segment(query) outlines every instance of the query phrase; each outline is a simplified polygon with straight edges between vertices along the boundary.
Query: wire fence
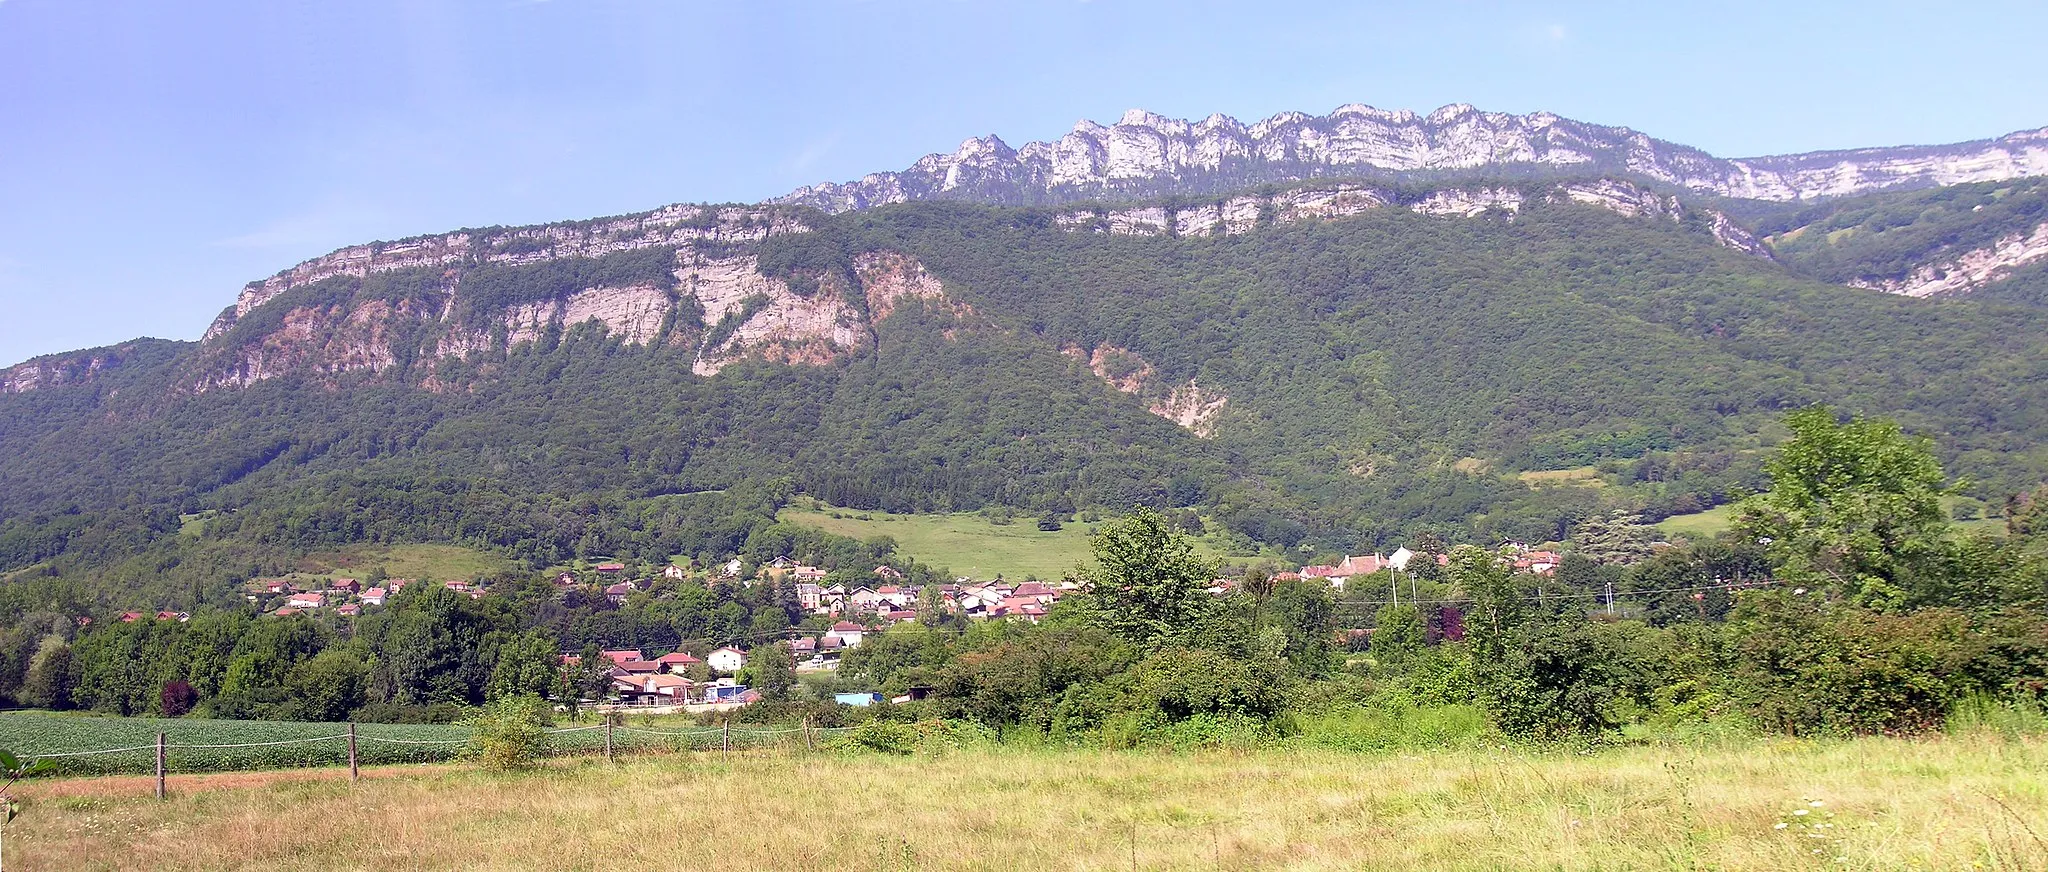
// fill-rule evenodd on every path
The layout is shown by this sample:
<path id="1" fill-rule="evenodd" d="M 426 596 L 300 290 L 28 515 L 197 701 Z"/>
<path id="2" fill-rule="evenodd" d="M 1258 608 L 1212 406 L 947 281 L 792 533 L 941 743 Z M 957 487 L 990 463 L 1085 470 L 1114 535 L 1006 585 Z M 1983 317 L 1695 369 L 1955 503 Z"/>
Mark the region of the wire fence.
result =
<path id="1" fill-rule="evenodd" d="M 161 731 L 150 744 L 63 750 L 24 749 L 16 753 L 25 762 L 43 761 L 40 774 L 54 776 L 157 775 L 160 796 L 165 775 L 312 767 L 347 767 L 353 776 L 361 766 L 442 762 L 460 759 L 471 752 L 475 739 L 467 727 L 433 727 L 443 738 L 422 738 L 417 735 L 422 728 L 350 724 L 344 732 L 286 739 L 240 742 L 173 742 Z M 607 756 L 713 751 L 742 751 L 769 748 L 814 749 L 830 737 L 852 728 L 776 727 L 741 725 L 669 727 L 635 726 L 615 722 L 544 730 L 543 753 L 550 757 Z M 401 728 L 412 731 L 412 737 L 393 733 Z"/>

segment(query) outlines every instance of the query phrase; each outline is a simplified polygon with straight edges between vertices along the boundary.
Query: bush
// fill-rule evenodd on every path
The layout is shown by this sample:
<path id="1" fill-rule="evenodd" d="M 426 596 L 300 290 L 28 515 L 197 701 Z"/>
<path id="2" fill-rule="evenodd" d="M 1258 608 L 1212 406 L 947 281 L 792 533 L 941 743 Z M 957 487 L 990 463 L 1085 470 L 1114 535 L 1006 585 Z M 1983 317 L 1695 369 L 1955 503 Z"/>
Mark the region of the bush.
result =
<path id="1" fill-rule="evenodd" d="M 1488 732 L 1487 717 L 1480 708 L 1470 705 L 1444 705 L 1420 707 L 1396 703 L 1371 706 L 1339 707 L 1317 714 L 1299 716 L 1293 721 L 1294 742 L 1316 747 L 1358 752 L 1451 747 L 1476 743 Z"/>
<path id="2" fill-rule="evenodd" d="M 914 725 L 878 720 L 865 723 L 831 743 L 841 749 L 876 751 L 889 754 L 908 755 L 916 753 L 923 737 Z"/>
<path id="3" fill-rule="evenodd" d="M 1945 722 L 1945 731 L 1953 735 L 1991 735 L 2009 740 L 2048 735 L 2048 713 L 2040 702 L 2027 696 L 2005 701 L 1989 695 L 1977 694 L 1962 699 L 1954 706 Z"/>
<path id="4" fill-rule="evenodd" d="M 546 751 L 546 714 L 548 709 L 544 701 L 535 696 L 504 697 L 486 704 L 467 722 L 473 731 L 468 752 L 487 768 L 502 770 L 526 769 L 535 766 Z"/>

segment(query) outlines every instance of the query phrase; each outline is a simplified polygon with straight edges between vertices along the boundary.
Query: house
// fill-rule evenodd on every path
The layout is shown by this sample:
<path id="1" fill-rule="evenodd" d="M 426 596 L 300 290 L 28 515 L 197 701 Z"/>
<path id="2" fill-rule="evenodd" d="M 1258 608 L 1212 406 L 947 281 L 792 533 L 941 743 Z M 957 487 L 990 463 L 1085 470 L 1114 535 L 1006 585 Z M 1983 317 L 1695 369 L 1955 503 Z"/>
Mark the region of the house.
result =
<path id="1" fill-rule="evenodd" d="M 472 585 L 467 581 L 453 580 L 444 582 L 444 587 L 451 591 L 461 593 L 467 593 L 471 591 Z"/>
<path id="2" fill-rule="evenodd" d="M 393 595 L 412 583 L 412 580 L 401 578 L 388 579 L 385 586 Z"/>
<path id="3" fill-rule="evenodd" d="M 349 578 L 340 578 L 334 580 L 331 584 L 329 590 L 344 591 L 352 594 L 357 593 L 362 589 L 361 584 L 357 579 Z"/>
<path id="4" fill-rule="evenodd" d="M 1552 576 L 1561 564 L 1562 556 L 1556 552 L 1545 550 L 1537 550 L 1524 553 L 1515 559 L 1513 565 L 1516 570 L 1543 576 Z"/>
<path id="5" fill-rule="evenodd" d="M 665 578 L 675 580 L 682 580 L 688 578 L 688 572 L 684 567 L 672 564 L 663 567 L 662 576 Z"/>
<path id="6" fill-rule="evenodd" d="M 831 626 L 824 636 L 823 640 L 833 640 L 839 645 L 849 648 L 857 647 L 861 644 L 866 631 L 861 625 L 848 621 L 840 621 Z"/>
<path id="7" fill-rule="evenodd" d="M 903 573 L 886 564 L 878 566 L 873 570 L 873 574 L 878 577 L 891 581 L 902 581 L 904 577 Z"/>
<path id="8" fill-rule="evenodd" d="M 721 569 L 721 576 L 727 578 L 737 578 L 743 570 L 743 563 L 739 558 L 735 558 L 728 561 Z"/>
<path id="9" fill-rule="evenodd" d="M 294 591 L 293 585 L 287 579 L 271 579 L 263 581 L 263 588 L 266 593 L 271 595 L 288 594 Z"/>
<path id="10" fill-rule="evenodd" d="M 880 702 L 884 699 L 881 693 L 834 693 L 835 703 L 854 707 L 867 707 Z"/>
<path id="11" fill-rule="evenodd" d="M 885 622 L 896 623 L 915 620 L 918 614 L 916 610 L 911 608 L 889 608 L 878 613 L 878 618 Z"/>
<path id="12" fill-rule="evenodd" d="M 645 660 L 643 653 L 637 649 L 616 649 L 602 651 L 600 655 L 616 664 L 623 664 L 628 662 Z"/>
<path id="13" fill-rule="evenodd" d="M 657 661 L 633 660 L 615 664 L 616 670 L 629 675 L 637 675 L 656 674 L 661 672 L 661 666 Z"/>
<path id="14" fill-rule="evenodd" d="M 555 577 L 554 582 L 555 586 L 560 587 L 571 587 L 575 586 L 579 583 L 576 576 L 573 572 L 565 571 L 560 573 Z"/>
<path id="15" fill-rule="evenodd" d="M 336 611 L 338 615 L 349 617 L 357 616 L 361 613 L 362 606 L 356 603 L 351 603 L 340 606 Z"/>
<path id="16" fill-rule="evenodd" d="M 595 568 L 597 572 L 604 574 L 613 575 L 623 572 L 625 568 L 625 564 L 618 562 L 606 562 L 598 564 Z"/>
<path id="17" fill-rule="evenodd" d="M 1387 557 L 1387 564 L 1397 571 L 1406 571 L 1409 562 L 1417 553 L 1405 547 L 1399 547 Z"/>
<path id="18" fill-rule="evenodd" d="M 917 591 L 904 586 L 886 585 L 876 589 L 876 593 L 881 601 L 877 606 L 884 605 L 902 608 L 911 606 L 916 600 L 918 596 Z"/>
<path id="19" fill-rule="evenodd" d="M 776 571 L 785 571 L 797 565 L 786 556 L 778 556 L 761 568 Z"/>
<path id="20" fill-rule="evenodd" d="M 1050 586 L 1040 582 L 1028 581 L 1018 585 L 1012 593 L 1013 597 L 1029 597 L 1037 600 L 1042 604 L 1049 604 L 1059 596 L 1058 592 Z"/>
<path id="21" fill-rule="evenodd" d="M 167 620 L 182 622 L 190 621 L 190 614 L 185 612 L 159 611 L 156 615 L 156 619 L 160 621 Z"/>
<path id="22" fill-rule="evenodd" d="M 712 650 L 706 657 L 706 661 L 712 670 L 724 673 L 735 673 L 744 667 L 747 661 L 747 653 L 731 645 Z"/>
<path id="23" fill-rule="evenodd" d="M 638 674 L 614 677 L 611 685 L 619 695 L 622 703 L 629 705 L 678 705 L 688 702 L 694 683 L 679 676 L 663 674 Z"/>
<path id="24" fill-rule="evenodd" d="M 300 613 L 299 609 L 287 606 L 279 608 L 271 614 L 280 617 L 289 617 Z"/>
<path id="25" fill-rule="evenodd" d="M 302 609 L 316 609 L 325 606 L 325 598 L 322 594 L 314 593 L 297 593 L 290 596 L 287 600 L 286 605 L 293 608 Z"/>
<path id="26" fill-rule="evenodd" d="M 817 640 L 810 637 L 799 636 L 788 641 L 790 653 L 794 659 L 805 659 L 815 655 L 818 651 Z"/>
<path id="27" fill-rule="evenodd" d="M 798 582 L 814 584 L 821 581 L 828 575 L 827 571 L 820 567 L 804 565 L 797 565 L 790 574 L 793 579 Z"/>
<path id="28" fill-rule="evenodd" d="M 123 612 L 118 619 L 120 623 L 133 623 L 142 619 L 144 613 L 138 612 Z"/>
<path id="29" fill-rule="evenodd" d="M 388 592 L 383 587 L 372 587 L 362 592 L 360 597 L 362 604 L 370 606 L 382 606 L 387 602 Z"/>
<path id="30" fill-rule="evenodd" d="M 846 597 L 846 602 L 855 610 L 872 611 L 884 600 L 881 594 L 875 590 L 865 586 L 860 586 L 849 592 Z"/>
<path id="31" fill-rule="evenodd" d="M 703 661 L 685 652 L 678 651 L 663 655 L 654 662 L 659 665 L 661 672 L 676 674 L 684 673 L 688 668 L 702 663 Z"/>
<path id="32" fill-rule="evenodd" d="M 795 595 L 800 607 L 807 612 L 817 612 L 822 609 L 823 601 L 821 588 L 816 583 L 798 583 L 795 587 Z"/>
<path id="33" fill-rule="evenodd" d="M 624 605 L 629 597 L 636 589 L 634 585 L 629 582 L 620 582 L 605 587 L 605 596 L 616 605 Z"/>

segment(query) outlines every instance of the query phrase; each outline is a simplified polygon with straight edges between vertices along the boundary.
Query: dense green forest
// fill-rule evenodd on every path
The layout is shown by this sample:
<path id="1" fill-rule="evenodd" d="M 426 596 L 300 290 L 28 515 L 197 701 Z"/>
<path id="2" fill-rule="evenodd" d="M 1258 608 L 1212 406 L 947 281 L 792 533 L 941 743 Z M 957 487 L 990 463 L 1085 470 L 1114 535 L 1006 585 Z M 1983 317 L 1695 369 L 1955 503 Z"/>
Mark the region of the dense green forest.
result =
<path id="1" fill-rule="evenodd" d="M 741 361 L 708 378 L 692 374 L 688 343 L 625 344 L 593 323 L 548 328 L 535 342 L 498 343 L 465 359 L 420 357 L 452 286 L 461 320 L 601 282 L 650 283 L 688 303 L 659 267 L 674 249 L 650 248 L 589 259 L 326 279 L 259 306 L 211 345 L 139 344 L 122 363 L 72 383 L 0 397 L 0 568 L 11 591 L 65 588 L 83 604 L 188 608 L 232 599 L 237 584 L 313 549 L 351 543 L 452 542 L 497 551 L 535 569 L 583 558 L 734 554 L 793 492 L 856 508 L 941 512 L 1001 505 L 1044 516 L 1135 507 L 1196 508 L 1244 540 L 1314 553 L 1384 549 L 1426 533 L 1451 541 L 1563 540 L 1578 523 L 1623 509 L 1652 519 L 1720 504 L 1763 486 L 1763 458 L 1786 434 L 1778 416 L 1812 402 L 1893 418 L 1936 443 L 1971 495 L 1994 509 L 2048 477 L 2042 309 L 1987 299 L 1913 301 L 1805 280 L 1822 267 L 1788 247 L 1789 268 L 1719 247 L 1699 227 L 1534 200 L 1520 215 L 1454 219 L 1385 208 L 1347 219 L 1271 225 L 1224 238 L 1127 237 L 1061 230 L 1049 211 L 942 202 L 807 218 L 815 230 L 759 243 L 760 269 L 812 294 L 831 284 L 857 297 L 856 255 L 889 249 L 916 256 L 966 309 L 907 301 L 871 328 L 864 346 L 823 366 Z M 244 387 L 194 391 L 195 366 L 301 305 L 344 314 L 374 301 L 403 309 L 390 334 L 401 365 L 377 375 L 306 369 Z M 1762 227 L 1893 225 L 1892 213 L 2017 221 L 2037 190 L 2017 182 L 2006 193 L 1965 187 L 1843 201 L 1808 215 L 1764 208 L 1747 217 Z M 1225 399 L 1206 439 L 1145 410 L 1190 383 Z M 1116 391 L 1068 352 L 1098 349 L 1120 373 L 1149 372 L 1134 397 Z M 1579 484 L 1537 487 L 1518 473 L 1582 468 Z M 1913 222 L 1845 239 L 1922 240 Z M 1891 246 L 1829 255 L 1887 264 Z"/>

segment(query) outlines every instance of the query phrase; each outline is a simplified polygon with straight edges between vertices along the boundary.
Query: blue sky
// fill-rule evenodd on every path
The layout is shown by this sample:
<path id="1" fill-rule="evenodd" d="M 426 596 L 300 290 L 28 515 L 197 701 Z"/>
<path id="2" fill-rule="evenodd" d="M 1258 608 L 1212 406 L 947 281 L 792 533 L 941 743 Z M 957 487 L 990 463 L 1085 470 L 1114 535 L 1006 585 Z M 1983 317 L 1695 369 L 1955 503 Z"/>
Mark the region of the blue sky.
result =
<path id="1" fill-rule="evenodd" d="M 836 2 L 613 0 L 406 2 L 0 0 L 0 363 L 145 335 L 194 340 L 243 283 L 346 244 L 470 226 L 529 223 L 628 212 L 677 201 L 756 201 L 810 183 L 899 168 L 972 135 L 995 133 L 1014 145 L 1058 136 L 1083 117 L 1109 122 L 1131 107 L 1187 118 L 1220 111 L 1250 121 L 1289 109 L 1322 113 L 1349 101 L 1426 111 L 1451 102 L 1624 125 L 1725 156 L 1981 138 L 2048 124 L 2048 102 L 2037 60 L 2048 4 L 1477 3 Z"/>

